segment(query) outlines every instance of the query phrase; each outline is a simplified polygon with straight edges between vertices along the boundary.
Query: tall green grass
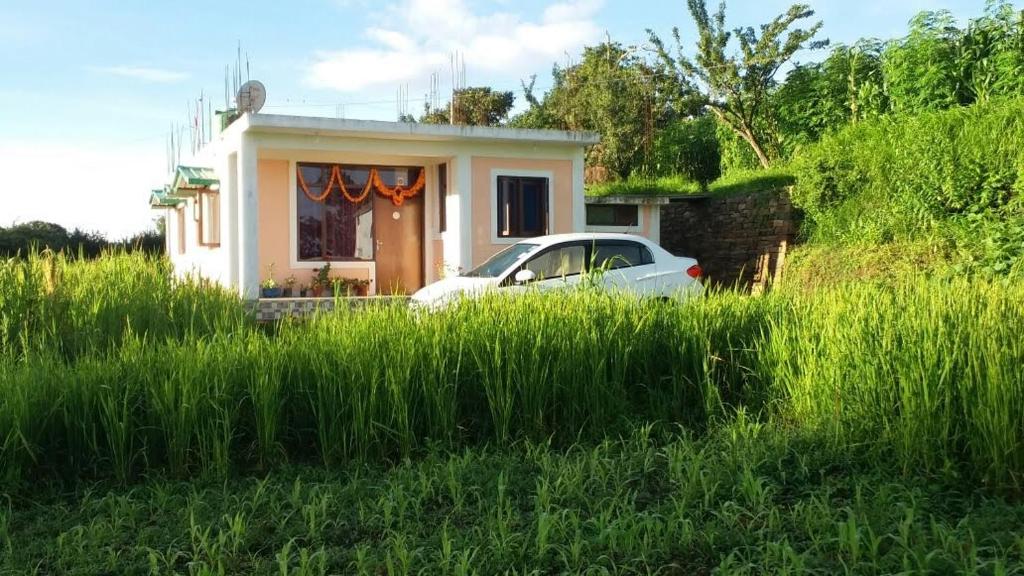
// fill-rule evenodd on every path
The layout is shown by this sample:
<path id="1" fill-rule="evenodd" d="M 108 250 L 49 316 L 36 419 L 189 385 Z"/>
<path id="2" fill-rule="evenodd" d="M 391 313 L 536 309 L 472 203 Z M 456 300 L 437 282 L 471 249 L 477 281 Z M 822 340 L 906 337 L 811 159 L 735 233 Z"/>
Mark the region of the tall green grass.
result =
<path id="1" fill-rule="evenodd" d="M 862 450 L 901 462 L 908 472 L 955 473 L 1000 489 L 1024 488 L 1024 343 L 1024 287 L 1010 284 L 911 280 L 897 287 L 866 283 L 808 293 L 776 293 L 754 299 L 725 291 L 683 303 L 653 302 L 585 290 L 470 300 L 442 313 L 422 313 L 389 303 L 281 323 L 269 331 L 247 321 L 238 302 L 214 289 L 172 280 L 163 264 L 133 256 L 109 256 L 94 265 L 53 261 L 66 268 L 54 287 L 42 280 L 46 257 L 4 264 L 2 322 L 5 338 L 0 360 L 0 469 L 9 484 L 45 476 L 112 476 L 125 481 L 157 469 L 179 476 L 226 474 L 300 461 L 336 466 L 354 460 L 396 460 L 437 445 L 454 449 L 481 443 L 505 445 L 526 439 L 565 444 L 623 434 L 641 421 L 675 422 L 698 434 L 741 413 L 775 425 L 806 431 L 841 449 Z M 118 285 L 126 272 L 143 288 L 133 291 Z"/>
<path id="2" fill-rule="evenodd" d="M 161 258 L 143 253 L 112 252 L 101 258 L 89 261 L 71 258 L 62 253 L 44 251 L 22 259 L 0 260 L 0 350 L 5 358 L 54 353 L 68 359 L 118 346 L 129 334 L 145 335 L 151 345 L 168 338 L 198 337 L 210 334 L 236 331 L 244 325 L 244 309 L 237 299 L 205 282 L 179 280 L 173 276 L 169 262 Z"/>

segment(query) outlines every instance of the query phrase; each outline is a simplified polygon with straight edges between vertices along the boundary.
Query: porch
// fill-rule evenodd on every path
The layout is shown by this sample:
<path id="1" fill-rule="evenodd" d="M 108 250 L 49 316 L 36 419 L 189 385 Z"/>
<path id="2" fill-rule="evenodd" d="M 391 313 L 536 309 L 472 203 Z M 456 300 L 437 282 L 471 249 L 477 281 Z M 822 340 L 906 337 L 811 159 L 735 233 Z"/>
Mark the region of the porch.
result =
<path id="1" fill-rule="evenodd" d="M 284 154 L 269 149 L 258 161 L 259 202 L 258 248 L 261 286 L 266 282 L 312 298 L 293 298 L 294 303 L 281 303 L 287 299 L 274 298 L 273 308 L 303 312 L 318 306 L 309 302 L 334 302 L 328 293 L 319 292 L 342 289 L 340 296 L 353 296 L 408 295 L 436 278 L 435 262 L 443 259 L 444 244 L 438 224 L 444 216 L 448 193 L 447 157 L 405 157 L 301 151 Z"/>

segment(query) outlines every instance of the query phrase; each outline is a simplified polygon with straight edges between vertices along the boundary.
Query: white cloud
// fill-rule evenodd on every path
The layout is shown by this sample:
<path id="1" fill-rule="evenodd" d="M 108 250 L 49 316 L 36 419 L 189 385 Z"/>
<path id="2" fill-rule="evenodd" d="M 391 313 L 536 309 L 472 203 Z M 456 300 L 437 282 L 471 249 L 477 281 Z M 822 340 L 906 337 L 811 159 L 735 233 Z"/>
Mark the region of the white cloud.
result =
<path id="1" fill-rule="evenodd" d="M 190 76 L 186 73 L 158 68 L 131 66 L 113 66 L 109 67 L 92 67 L 89 69 L 96 72 L 146 81 L 160 83 L 175 83 L 186 79 Z"/>
<path id="2" fill-rule="evenodd" d="M 473 10 L 467 0 L 398 0 L 385 7 L 382 20 L 392 25 L 368 29 L 364 34 L 370 45 L 366 47 L 336 51 L 321 51 L 314 54 L 314 60 L 308 71 L 307 80 L 311 86 L 355 93 L 373 87 L 392 87 L 402 83 L 425 84 L 433 71 L 447 75 L 450 55 L 454 52 L 462 52 L 472 81 L 472 72 L 520 77 L 543 70 L 568 53 L 575 53 L 585 45 L 599 39 L 601 32 L 594 19 L 604 0 L 569 0 L 546 7 L 539 21 L 532 21 L 510 12 L 485 13 Z"/>
<path id="3" fill-rule="evenodd" d="M 35 220 L 54 222 L 70 229 L 76 227 L 91 231 L 100 231 L 112 239 L 122 238 L 147 229 L 158 214 L 148 208 L 148 191 L 162 186 L 161 175 L 165 172 L 163 153 L 148 147 L 113 147 L 95 144 L 69 145 L 65 143 L 46 141 L 0 141 L 0 172 L 6 179 L 0 193 L 0 226 Z"/>

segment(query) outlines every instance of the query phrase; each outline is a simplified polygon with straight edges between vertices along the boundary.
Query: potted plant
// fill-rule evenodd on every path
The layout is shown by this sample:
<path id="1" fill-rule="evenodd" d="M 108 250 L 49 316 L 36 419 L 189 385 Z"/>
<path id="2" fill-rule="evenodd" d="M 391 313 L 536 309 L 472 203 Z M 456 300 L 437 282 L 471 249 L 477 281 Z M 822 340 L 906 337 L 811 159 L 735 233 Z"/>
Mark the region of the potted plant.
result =
<path id="1" fill-rule="evenodd" d="M 331 280 L 334 295 L 344 297 L 351 296 L 348 279 L 342 278 L 336 278 Z"/>
<path id="2" fill-rule="evenodd" d="M 284 297 L 293 297 L 294 293 L 293 288 L 296 282 L 296 279 L 294 275 L 289 275 L 284 282 L 284 291 L 283 293 Z"/>
<path id="3" fill-rule="evenodd" d="M 277 298 L 281 296 L 282 290 L 280 286 L 276 282 L 273 277 L 274 265 L 270 264 L 268 267 L 268 272 L 267 277 L 261 284 L 261 296 L 264 298 Z"/>
<path id="4" fill-rule="evenodd" d="M 329 287 L 329 283 L 330 263 L 326 263 L 323 267 L 313 270 L 313 276 L 311 282 L 311 289 L 313 297 L 321 297 L 326 289 Z"/>
<path id="5" fill-rule="evenodd" d="M 306 285 L 304 284 L 300 284 L 299 289 L 299 297 L 305 298 L 308 294 L 308 289 Z"/>
<path id="6" fill-rule="evenodd" d="M 352 279 L 350 281 L 353 288 L 356 296 L 364 297 L 368 296 L 368 288 L 370 283 L 369 279 Z"/>

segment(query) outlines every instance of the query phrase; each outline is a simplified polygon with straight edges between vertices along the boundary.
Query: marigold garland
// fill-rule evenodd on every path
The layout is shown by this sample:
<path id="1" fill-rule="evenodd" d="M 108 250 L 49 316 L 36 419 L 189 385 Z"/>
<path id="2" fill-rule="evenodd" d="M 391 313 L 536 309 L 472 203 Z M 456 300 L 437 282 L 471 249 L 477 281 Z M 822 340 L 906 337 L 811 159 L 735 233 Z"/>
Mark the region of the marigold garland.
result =
<path id="1" fill-rule="evenodd" d="M 355 197 L 351 196 L 346 186 L 342 177 L 342 172 L 339 166 L 335 165 L 332 175 L 332 182 L 337 174 L 337 182 L 340 188 L 343 197 L 352 203 L 357 204 L 365 200 L 371 190 L 376 173 L 376 169 L 371 168 L 367 178 L 367 182 L 359 196 Z"/>
<path id="2" fill-rule="evenodd" d="M 418 178 L 411 186 L 407 188 L 397 185 L 393 187 L 389 187 L 382 181 L 377 173 L 373 173 L 373 183 L 379 193 L 388 198 L 390 198 L 395 206 L 401 206 L 407 198 L 412 198 L 422 191 L 426 184 L 425 177 L 425 170 L 421 168 Z"/>
<path id="3" fill-rule="evenodd" d="M 311 200 L 315 202 L 322 203 L 328 196 L 333 188 L 334 176 L 333 169 L 328 182 L 321 195 L 315 196 L 311 194 L 302 174 L 302 169 L 300 166 L 297 170 L 298 182 L 300 187 L 305 195 Z"/>
<path id="4" fill-rule="evenodd" d="M 382 196 L 390 199 L 395 206 L 401 206 L 406 199 L 414 197 L 424 189 L 426 184 L 425 169 L 421 168 L 417 179 L 411 186 L 405 187 L 398 185 L 390 187 L 384 183 L 376 169 L 370 168 L 366 184 L 359 196 L 352 196 L 345 185 L 342 170 L 339 165 L 333 165 L 329 179 L 321 194 L 316 196 L 312 194 L 303 176 L 301 167 L 297 169 L 297 178 L 300 188 L 307 197 L 314 202 L 323 203 L 337 184 L 344 198 L 350 202 L 358 204 L 365 200 L 371 189 L 375 188 Z"/>

